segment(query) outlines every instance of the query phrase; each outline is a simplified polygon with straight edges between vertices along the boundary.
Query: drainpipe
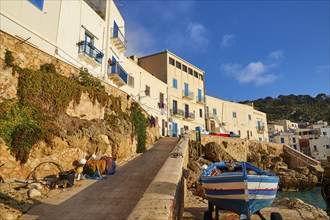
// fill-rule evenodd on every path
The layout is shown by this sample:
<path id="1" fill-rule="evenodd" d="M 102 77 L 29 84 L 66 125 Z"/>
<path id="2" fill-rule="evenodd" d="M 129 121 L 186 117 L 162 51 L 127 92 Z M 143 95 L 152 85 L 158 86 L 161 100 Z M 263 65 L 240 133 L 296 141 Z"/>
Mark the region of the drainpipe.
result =
<path id="1" fill-rule="evenodd" d="M 107 61 L 109 58 L 109 46 L 110 36 L 109 31 L 110 27 L 110 17 L 111 5 L 113 1 L 111 0 L 106 2 L 108 3 L 107 4 L 106 9 L 107 7 L 106 14 L 106 32 L 105 36 L 103 40 L 103 43 L 105 40 L 105 49 L 104 62 L 102 66 L 103 66 L 103 71 L 101 68 L 101 73 L 103 80 L 107 81 L 107 67 L 108 63 Z"/>

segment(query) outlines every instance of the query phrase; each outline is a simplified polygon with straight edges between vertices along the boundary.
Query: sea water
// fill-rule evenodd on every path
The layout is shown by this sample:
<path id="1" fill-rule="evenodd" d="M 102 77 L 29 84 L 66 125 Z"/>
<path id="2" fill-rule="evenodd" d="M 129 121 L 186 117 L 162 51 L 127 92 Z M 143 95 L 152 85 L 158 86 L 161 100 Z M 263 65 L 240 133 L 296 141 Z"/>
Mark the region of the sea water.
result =
<path id="1" fill-rule="evenodd" d="M 321 187 L 314 187 L 313 189 L 309 191 L 299 192 L 286 192 L 278 191 L 276 197 L 275 202 L 285 197 L 287 197 L 290 199 L 292 199 L 297 198 L 302 200 L 306 203 L 307 203 L 316 207 L 318 207 L 324 210 L 326 209 L 326 205 L 321 194 Z"/>

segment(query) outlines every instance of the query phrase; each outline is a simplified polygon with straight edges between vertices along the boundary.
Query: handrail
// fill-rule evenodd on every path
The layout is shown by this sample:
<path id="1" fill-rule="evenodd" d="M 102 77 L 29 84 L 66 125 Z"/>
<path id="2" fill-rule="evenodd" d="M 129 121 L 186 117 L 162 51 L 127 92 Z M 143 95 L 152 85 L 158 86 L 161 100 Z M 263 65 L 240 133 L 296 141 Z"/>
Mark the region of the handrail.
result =
<path id="1" fill-rule="evenodd" d="M 103 53 L 99 50 L 92 44 L 90 42 L 84 41 L 82 41 L 78 43 L 79 47 L 79 53 L 83 53 L 94 59 L 96 62 L 101 63 L 102 63 L 102 58 L 104 57 L 104 53 Z"/>
<path id="2" fill-rule="evenodd" d="M 123 45 L 125 45 L 127 41 L 122 33 L 119 28 L 115 30 L 114 28 L 111 28 L 111 32 L 112 32 L 111 34 L 112 38 L 117 38 L 121 41 Z"/>
<path id="3" fill-rule="evenodd" d="M 194 99 L 194 92 L 188 90 L 184 90 L 182 91 L 183 97 L 187 97 L 193 99 Z"/>
<path id="4" fill-rule="evenodd" d="M 110 65 L 108 67 L 108 73 L 113 74 L 118 74 L 122 80 L 126 83 L 128 82 L 128 75 L 122 66 L 117 62 L 115 62 L 114 66 Z"/>
<path id="5" fill-rule="evenodd" d="M 283 150 L 284 148 L 287 152 L 288 153 L 292 155 L 305 162 L 306 164 L 314 166 L 320 166 L 321 163 L 318 161 L 292 148 L 286 145 L 283 145 Z"/>

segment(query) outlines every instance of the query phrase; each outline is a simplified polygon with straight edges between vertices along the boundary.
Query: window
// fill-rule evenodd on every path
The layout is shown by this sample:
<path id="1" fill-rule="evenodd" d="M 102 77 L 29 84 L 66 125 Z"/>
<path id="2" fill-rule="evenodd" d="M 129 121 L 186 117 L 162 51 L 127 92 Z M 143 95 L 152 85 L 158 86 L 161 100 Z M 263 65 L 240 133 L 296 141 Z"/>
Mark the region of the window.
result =
<path id="1" fill-rule="evenodd" d="M 177 79 L 173 78 L 172 88 L 173 87 L 174 88 L 178 88 L 177 85 Z"/>
<path id="2" fill-rule="evenodd" d="M 203 115 L 202 109 L 199 109 L 199 114 L 202 119 Z"/>
<path id="3" fill-rule="evenodd" d="M 169 58 L 169 64 L 173 65 L 173 67 L 175 62 L 174 59 L 170 58 Z"/>
<path id="4" fill-rule="evenodd" d="M 193 75 L 193 72 L 191 68 L 188 68 L 188 73 L 191 75 Z"/>
<path id="5" fill-rule="evenodd" d="M 187 72 L 187 66 L 183 65 L 182 66 L 182 70 L 185 72 Z"/>
<path id="6" fill-rule="evenodd" d="M 248 121 L 249 119 L 251 122 L 252 118 L 252 117 L 249 113 L 248 117 Z"/>
<path id="7" fill-rule="evenodd" d="M 233 118 L 237 118 L 237 116 L 236 112 L 233 112 Z"/>
<path id="8" fill-rule="evenodd" d="M 282 137 L 281 139 L 281 143 L 284 143 L 284 138 Z"/>
<path id="9" fill-rule="evenodd" d="M 262 141 L 262 139 L 263 138 L 259 137 L 259 141 Z"/>
<path id="10" fill-rule="evenodd" d="M 217 115 L 217 109 L 215 108 L 213 108 L 213 114 L 216 115 Z"/>
<path id="11" fill-rule="evenodd" d="M 329 145 L 326 145 L 326 149 L 329 149 L 330 147 Z"/>
<path id="12" fill-rule="evenodd" d="M 128 75 L 128 86 L 129 86 L 133 88 L 134 88 L 134 77 L 130 75 Z"/>
<path id="13" fill-rule="evenodd" d="M 176 62 L 176 67 L 180 69 L 181 69 L 181 63 L 177 61 Z"/>
<path id="14" fill-rule="evenodd" d="M 314 151 L 317 151 L 317 146 L 316 145 L 312 146 L 314 147 Z"/>
<path id="15" fill-rule="evenodd" d="M 199 79 L 203 81 L 204 79 L 203 75 L 201 74 L 199 74 Z"/>
<path id="16" fill-rule="evenodd" d="M 198 72 L 194 71 L 194 77 L 198 78 Z"/>
<path id="17" fill-rule="evenodd" d="M 28 0 L 38 8 L 41 10 L 43 10 L 43 8 L 44 0 Z"/>
<path id="18" fill-rule="evenodd" d="M 297 149 L 297 145 L 295 144 L 294 143 L 293 147 L 296 151 Z"/>
<path id="19" fill-rule="evenodd" d="M 250 135 L 252 138 L 252 131 L 250 131 Z"/>
<path id="20" fill-rule="evenodd" d="M 327 132 L 323 132 L 323 135 L 326 136 L 327 134 Z"/>
<path id="21" fill-rule="evenodd" d="M 146 85 L 145 90 L 145 92 L 146 96 L 150 96 L 150 87 Z"/>
<path id="22" fill-rule="evenodd" d="M 293 143 L 296 143 L 296 138 L 294 136 L 292 139 Z"/>

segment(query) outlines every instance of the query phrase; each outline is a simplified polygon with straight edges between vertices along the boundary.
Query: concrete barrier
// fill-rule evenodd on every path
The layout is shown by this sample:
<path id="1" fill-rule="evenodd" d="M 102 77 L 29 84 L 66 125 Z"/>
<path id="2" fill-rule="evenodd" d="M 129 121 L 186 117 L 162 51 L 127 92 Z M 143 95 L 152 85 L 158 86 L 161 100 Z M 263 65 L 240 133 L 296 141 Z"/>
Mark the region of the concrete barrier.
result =
<path id="1" fill-rule="evenodd" d="M 127 219 L 141 219 L 145 220 L 150 219 L 157 220 L 164 219 L 177 219 L 182 216 L 183 210 L 185 190 L 186 184 L 183 175 L 188 163 L 189 159 L 188 143 L 190 139 L 186 136 L 183 136 L 178 143 L 152 182 L 149 186 L 144 194 Z"/>

